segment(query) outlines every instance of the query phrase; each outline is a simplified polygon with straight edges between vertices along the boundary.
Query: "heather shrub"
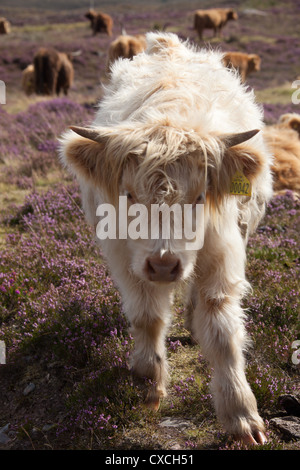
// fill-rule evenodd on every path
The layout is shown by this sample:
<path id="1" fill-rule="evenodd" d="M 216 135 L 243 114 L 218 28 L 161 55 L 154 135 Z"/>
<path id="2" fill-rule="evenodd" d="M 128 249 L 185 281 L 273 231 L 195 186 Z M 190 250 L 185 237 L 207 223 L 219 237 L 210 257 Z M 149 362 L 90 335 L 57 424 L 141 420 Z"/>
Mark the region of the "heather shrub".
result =
<path id="1" fill-rule="evenodd" d="M 21 355 L 31 355 L 39 357 L 39 361 L 62 362 L 66 377 L 75 370 L 83 370 L 73 393 L 69 394 L 68 401 L 74 404 L 69 419 L 74 420 L 74 409 L 79 416 L 83 416 L 91 408 L 99 410 L 109 410 L 108 401 L 112 400 L 112 409 L 116 412 L 122 396 L 117 385 L 126 392 L 129 378 L 127 361 L 131 344 L 131 339 L 127 330 L 127 323 L 122 312 L 119 295 L 112 283 L 100 254 L 92 239 L 90 231 L 83 219 L 77 187 L 71 185 L 67 190 L 60 186 L 43 194 L 32 193 L 21 208 L 15 208 L 15 214 L 5 217 L 5 224 L 16 228 L 16 234 L 8 236 L 6 248 L 3 253 L 0 275 L 0 290 L 2 297 L 0 312 L 1 323 L 0 338 L 7 344 L 9 360 Z M 118 420 L 114 416 L 111 420 L 103 418 L 103 428 Z M 95 426 L 99 424 L 99 414 L 92 418 Z"/>
<path id="2" fill-rule="evenodd" d="M 3 108 L 0 108 L 0 125 L 3 130 L 2 138 L 0 144 L 0 161 L 6 164 L 1 179 L 4 182 L 14 184 L 21 188 L 25 187 L 32 188 L 34 184 L 35 178 L 41 176 L 48 177 L 51 171 L 60 168 L 57 155 L 58 139 L 61 134 L 69 125 L 78 123 L 83 124 L 89 122 L 90 112 L 89 108 L 78 104 L 65 98 L 57 98 L 50 100 L 44 100 L 30 106 L 26 111 L 13 115 L 5 112 Z"/>
<path id="3" fill-rule="evenodd" d="M 300 201 L 294 198 L 292 192 L 288 191 L 282 195 L 275 196 L 269 204 L 263 223 L 249 241 L 247 273 L 253 287 L 253 291 L 244 302 L 248 312 L 248 328 L 254 343 L 255 353 L 250 359 L 248 367 L 249 380 L 258 400 L 259 405 L 262 409 L 275 410 L 278 405 L 278 397 L 282 394 L 292 392 L 296 385 L 297 368 L 291 362 L 292 351 L 291 346 L 294 341 L 299 338 L 299 282 L 300 266 L 298 249 L 299 245 Z"/>

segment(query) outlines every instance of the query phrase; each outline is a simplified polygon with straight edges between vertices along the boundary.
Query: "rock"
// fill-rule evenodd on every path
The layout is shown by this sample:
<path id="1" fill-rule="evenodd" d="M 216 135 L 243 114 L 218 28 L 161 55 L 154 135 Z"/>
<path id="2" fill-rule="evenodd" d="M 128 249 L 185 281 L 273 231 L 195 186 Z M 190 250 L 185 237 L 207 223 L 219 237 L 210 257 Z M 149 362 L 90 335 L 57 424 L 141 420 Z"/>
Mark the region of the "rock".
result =
<path id="1" fill-rule="evenodd" d="M 178 443 L 174 443 L 173 445 L 173 442 L 170 446 L 170 450 L 182 450 L 182 446 Z"/>
<path id="2" fill-rule="evenodd" d="M 10 438 L 4 433 L 0 433 L 0 444 L 7 444 L 9 442 Z"/>
<path id="3" fill-rule="evenodd" d="M 9 422 L 8 424 L 1 428 L 0 429 L 0 444 L 6 444 L 8 443 L 10 439 L 8 435 L 6 434 L 9 428 Z"/>
<path id="4" fill-rule="evenodd" d="M 163 419 L 159 424 L 160 427 L 169 427 L 183 429 L 181 428 L 189 427 L 191 426 L 191 422 L 178 418 L 171 418 L 167 417 Z"/>
<path id="5" fill-rule="evenodd" d="M 270 420 L 269 424 L 282 434 L 283 439 L 290 440 L 300 440 L 300 419 L 299 417 L 291 416 L 287 416 L 285 417 L 277 417 Z"/>
<path id="6" fill-rule="evenodd" d="M 300 417 L 300 397 L 293 395 L 283 395 L 279 397 L 279 403 L 285 410 L 289 415 Z"/>
<path id="7" fill-rule="evenodd" d="M 35 384 L 33 383 L 29 383 L 25 388 L 23 391 L 23 395 L 26 396 L 31 393 L 31 392 L 35 390 Z"/>
<path id="8" fill-rule="evenodd" d="M 264 11 L 252 8 L 248 8 L 250 9 L 245 9 L 243 10 L 243 14 L 248 15 L 253 15 L 266 16 L 268 13 Z"/>
<path id="9" fill-rule="evenodd" d="M 55 424 L 45 424 L 42 429 L 43 432 L 47 432 L 54 428 L 55 426 Z"/>

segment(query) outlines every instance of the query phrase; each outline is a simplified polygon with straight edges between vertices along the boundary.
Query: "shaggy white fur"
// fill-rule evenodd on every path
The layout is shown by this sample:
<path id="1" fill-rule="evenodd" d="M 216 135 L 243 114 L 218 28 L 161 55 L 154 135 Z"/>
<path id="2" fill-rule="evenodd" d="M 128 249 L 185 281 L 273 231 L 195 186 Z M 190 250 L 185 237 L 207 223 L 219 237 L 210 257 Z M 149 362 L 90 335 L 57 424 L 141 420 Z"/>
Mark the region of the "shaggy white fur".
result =
<path id="1" fill-rule="evenodd" d="M 180 281 L 189 284 L 189 298 L 187 304 L 187 325 L 193 332 L 214 368 L 213 388 L 216 410 L 227 431 L 249 442 L 262 442 L 264 425 L 258 414 L 255 399 L 245 378 L 243 350 L 247 344 L 243 311 L 239 303 L 249 286 L 245 278 L 245 247 L 249 233 L 254 230 L 264 213 L 264 206 L 273 193 L 270 168 L 272 158 L 264 142 L 262 132 L 243 134 L 248 131 L 263 129 L 262 110 L 256 103 L 253 93 L 241 84 L 238 74 L 222 66 L 222 54 L 208 50 L 197 50 L 171 33 L 148 33 L 147 38 L 147 49 L 130 60 L 117 60 L 112 67 L 110 83 L 106 87 L 91 129 L 74 128 L 66 132 L 61 141 L 61 159 L 79 179 L 82 191 L 83 207 L 89 223 L 96 227 L 96 207 L 104 202 L 116 203 L 119 194 L 127 194 L 129 206 L 135 202 L 143 203 L 149 208 L 152 203 L 198 204 L 200 195 L 206 194 L 204 222 L 205 236 L 203 249 L 196 251 L 184 250 L 184 240 L 134 240 L 104 240 L 101 246 L 123 298 L 125 312 L 130 320 L 135 341 L 135 351 L 132 358 L 133 371 L 141 375 L 150 377 L 154 384 L 147 397 L 147 403 L 154 408 L 158 407 L 160 397 L 165 395 L 168 375 L 164 341 L 166 330 L 170 320 L 170 308 L 175 289 Z M 243 173 L 253 187 L 251 196 L 234 196 L 229 193 L 230 184 L 237 170 Z"/>

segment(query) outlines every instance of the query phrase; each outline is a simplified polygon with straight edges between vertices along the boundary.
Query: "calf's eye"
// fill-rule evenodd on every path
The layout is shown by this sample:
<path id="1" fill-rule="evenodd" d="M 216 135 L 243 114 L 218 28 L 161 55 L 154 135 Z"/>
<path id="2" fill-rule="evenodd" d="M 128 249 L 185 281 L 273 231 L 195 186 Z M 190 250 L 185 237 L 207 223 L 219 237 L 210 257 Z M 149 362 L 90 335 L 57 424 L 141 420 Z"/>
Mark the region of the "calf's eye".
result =
<path id="1" fill-rule="evenodd" d="M 132 194 L 132 193 L 126 191 L 125 194 L 127 198 L 127 199 L 130 203 L 134 203 L 134 198 Z"/>
<path id="2" fill-rule="evenodd" d="M 205 203 L 206 197 L 205 199 L 205 194 L 203 191 L 197 198 L 195 202 L 195 204 Z"/>

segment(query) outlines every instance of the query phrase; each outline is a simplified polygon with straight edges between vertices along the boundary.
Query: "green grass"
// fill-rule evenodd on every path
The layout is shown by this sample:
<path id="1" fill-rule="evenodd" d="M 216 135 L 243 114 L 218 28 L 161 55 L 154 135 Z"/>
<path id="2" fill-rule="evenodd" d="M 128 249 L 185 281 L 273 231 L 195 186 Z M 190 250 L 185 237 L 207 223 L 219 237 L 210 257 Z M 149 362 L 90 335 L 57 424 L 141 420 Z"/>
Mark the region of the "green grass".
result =
<path id="1" fill-rule="evenodd" d="M 84 30 L 88 29 L 88 24 L 85 20 L 81 22 L 76 22 L 68 24 L 64 23 L 54 23 L 48 24 L 32 25 L 28 25 L 16 27 L 16 33 L 34 34 L 39 33 L 48 33 L 52 31 L 56 33 L 73 31 L 77 31 Z"/>
<path id="2" fill-rule="evenodd" d="M 286 83 L 282 85 L 274 87 L 266 88 L 262 90 L 256 90 L 256 95 L 257 99 L 260 103 L 277 104 L 290 104 L 292 99 L 292 95 L 296 89 L 291 89 L 291 83 Z"/>

